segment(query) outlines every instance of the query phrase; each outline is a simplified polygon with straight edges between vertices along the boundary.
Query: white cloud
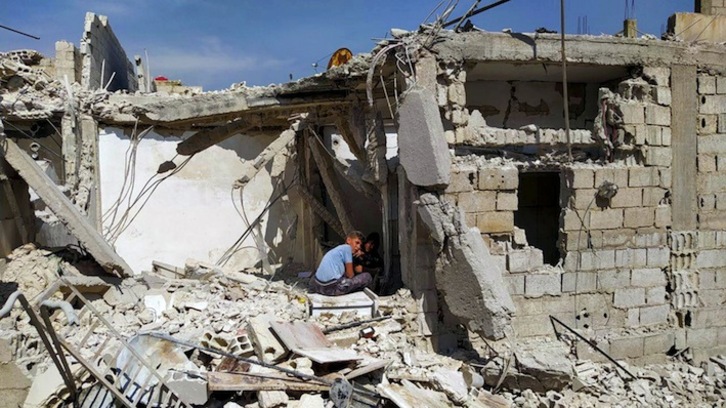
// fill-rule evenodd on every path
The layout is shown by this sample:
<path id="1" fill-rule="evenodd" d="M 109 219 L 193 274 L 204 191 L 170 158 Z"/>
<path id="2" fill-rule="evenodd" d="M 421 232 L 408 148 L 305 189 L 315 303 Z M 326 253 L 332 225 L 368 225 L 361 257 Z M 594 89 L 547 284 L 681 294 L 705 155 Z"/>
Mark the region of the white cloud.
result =
<path id="1" fill-rule="evenodd" d="M 273 68 L 277 68 L 289 63 L 289 60 L 284 60 L 261 55 L 238 55 L 232 52 L 224 50 L 218 42 L 203 39 L 199 42 L 206 47 L 202 49 L 188 49 L 169 47 L 158 50 L 149 50 L 149 62 L 151 66 L 152 75 L 161 74 L 165 72 L 184 73 L 204 73 L 209 74 L 218 73 L 241 72 L 258 71 Z"/>

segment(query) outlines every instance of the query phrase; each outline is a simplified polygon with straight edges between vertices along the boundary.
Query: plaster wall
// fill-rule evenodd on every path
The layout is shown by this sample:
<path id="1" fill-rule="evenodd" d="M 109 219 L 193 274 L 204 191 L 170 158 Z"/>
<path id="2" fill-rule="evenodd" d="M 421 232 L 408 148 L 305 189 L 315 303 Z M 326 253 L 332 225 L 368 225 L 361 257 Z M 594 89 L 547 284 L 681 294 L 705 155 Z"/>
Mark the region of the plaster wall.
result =
<path id="1" fill-rule="evenodd" d="M 247 225 L 235 208 L 240 208 L 240 190 L 232 190 L 232 183 L 243 173 L 244 161 L 252 160 L 278 135 L 263 135 L 249 136 L 237 135 L 194 156 L 181 171 L 160 184 L 136 219 L 115 243 L 116 250 L 129 264 L 136 273 L 150 269 L 153 259 L 180 266 L 189 258 L 215 263 L 246 229 Z M 103 213 L 107 211 L 118 198 L 124 179 L 124 153 L 128 149 L 130 140 L 120 128 L 101 129 L 99 138 L 100 176 Z M 145 182 L 154 174 L 161 163 L 174 157 L 177 143 L 189 135 L 165 137 L 152 132 L 139 142 L 136 161 L 135 192 L 139 191 Z M 282 198 L 263 219 L 259 230 L 266 239 L 266 247 L 273 247 L 272 262 L 276 262 L 288 252 L 280 246 L 285 239 L 296 219 L 292 210 L 286 210 L 287 200 Z M 259 215 L 273 194 L 275 180 L 270 177 L 271 164 L 267 166 L 242 191 L 244 213 L 251 222 Z M 236 254 L 226 266 L 233 268 L 254 265 L 261 259 L 253 237 L 249 236 L 242 244 L 243 249 Z M 109 228 L 110 220 L 104 219 L 104 232 Z"/>

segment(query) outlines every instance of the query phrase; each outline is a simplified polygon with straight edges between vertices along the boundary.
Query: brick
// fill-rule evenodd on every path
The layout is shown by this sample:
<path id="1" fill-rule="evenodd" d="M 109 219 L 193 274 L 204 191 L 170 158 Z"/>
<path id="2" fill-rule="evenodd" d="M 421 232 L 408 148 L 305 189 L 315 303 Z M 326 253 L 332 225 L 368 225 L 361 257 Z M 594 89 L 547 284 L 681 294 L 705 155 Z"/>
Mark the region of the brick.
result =
<path id="1" fill-rule="evenodd" d="M 598 290 L 611 291 L 617 289 L 624 288 L 630 285 L 630 270 L 620 269 L 616 270 L 602 270 L 597 272 L 598 286 Z"/>
<path id="2" fill-rule="evenodd" d="M 640 336 L 631 336 L 633 337 L 614 338 L 609 340 L 610 346 L 609 348 L 611 357 L 616 359 L 635 358 L 643 356 L 644 350 L 644 339 Z"/>
<path id="3" fill-rule="evenodd" d="M 505 280 L 507 284 L 509 291 L 510 295 L 523 295 L 525 292 L 525 279 L 524 275 L 517 275 L 513 276 L 505 276 Z"/>
<path id="4" fill-rule="evenodd" d="M 644 355 L 662 354 L 666 353 L 674 347 L 675 343 L 675 334 L 671 332 L 664 332 L 666 333 L 661 333 L 650 335 L 644 337 Z"/>
<path id="5" fill-rule="evenodd" d="M 666 228 L 672 226 L 672 216 L 671 207 L 668 205 L 661 205 L 656 208 L 655 213 L 655 226 L 659 228 Z"/>
<path id="6" fill-rule="evenodd" d="M 580 269 L 584 271 L 607 269 L 613 268 L 615 264 L 615 251 L 611 250 L 601 250 L 597 251 L 584 251 L 580 253 Z"/>
<path id="7" fill-rule="evenodd" d="M 496 209 L 501 211 L 502 210 L 511 210 L 513 211 L 518 209 L 518 197 L 516 193 L 504 192 L 498 192 L 496 200 Z"/>
<path id="8" fill-rule="evenodd" d="M 514 229 L 513 212 L 487 212 L 477 214 L 477 228 L 483 233 L 495 233 L 510 232 Z"/>
<path id="9" fill-rule="evenodd" d="M 650 104 L 647 104 L 645 110 L 645 114 L 646 124 L 651 125 L 670 126 L 671 122 L 671 113 L 669 107 Z"/>
<path id="10" fill-rule="evenodd" d="M 658 166 L 667 167 L 671 166 L 672 160 L 672 155 L 670 147 L 647 146 L 644 150 L 644 164 L 651 166 Z"/>
<path id="11" fill-rule="evenodd" d="M 642 188 L 622 188 L 618 190 L 616 195 L 611 199 L 610 206 L 613 208 L 640 207 L 642 204 Z"/>
<path id="12" fill-rule="evenodd" d="M 638 103 L 622 103 L 619 107 L 623 115 L 623 123 L 628 124 L 640 124 L 645 123 L 645 108 L 642 104 Z"/>
<path id="13" fill-rule="evenodd" d="M 705 349 L 715 347 L 717 344 L 718 328 L 703 328 L 699 329 L 686 329 L 686 343 L 688 347 L 692 347 L 696 349 Z"/>
<path id="14" fill-rule="evenodd" d="M 629 176 L 628 185 L 631 187 L 644 187 L 659 186 L 659 174 L 657 168 L 649 167 L 634 167 L 629 169 Z M 620 191 L 617 192 L 620 194 Z M 621 186 L 621 188 L 625 186 Z"/>
<path id="15" fill-rule="evenodd" d="M 646 289 L 646 304 L 651 305 L 655 305 L 664 304 L 665 302 L 666 290 L 664 285 L 660 287 L 654 287 Z"/>
<path id="16" fill-rule="evenodd" d="M 662 305 L 645 307 L 640 308 L 640 325 L 644 326 L 662 324 L 667 322 L 670 311 L 670 305 L 666 304 Z"/>
<path id="17" fill-rule="evenodd" d="M 655 222 L 655 212 L 653 208 L 649 207 L 643 207 L 641 208 L 625 208 L 624 211 L 623 226 L 626 228 L 633 228 L 653 226 Z"/>
<path id="18" fill-rule="evenodd" d="M 724 107 L 726 107 L 726 95 L 702 95 L 699 99 L 699 114 L 719 114 L 724 113 Z"/>
<path id="19" fill-rule="evenodd" d="M 670 252 L 669 248 L 665 247 L 661 247 L 657 248 L 647 248 L 647 266 L 653 268 L 664 268 L 669 265 L 670 257 Z"/>
<path id="20" fill-rule="evenodd" d="M 522 250 L 513 250 L 509 252 L 507 256 L 508 262 L 508 269 L 510 273 L 526 272 L 535 270 L 543 266 L 543 252 L 539 249 L 530 247 Z"/>
<path id="21" fill-rule="evenodd" d="M 713 250 L 704 250 L 700 251 L 698 255 L 696 264 L 698 268 L 709 268 L 722 267 L 726 266 L 726 252 L 722 249 L 715 249 Z"/>
<path id="22" fill-rule="evenodd" d="M 618 308 L 629 308 L 644 305 L 645 303 L 645 288 L 623 288 L 615 290 L 614 295 L 613 305 Z"/>
<path id="23" fill-rule="evenodd" d="M 647 262 L 647 253 L 645 249 L 626 248 L 628 249 L 619 249 L 615 251 L 615 266 L 619 268 L 633 268 L 642 267 L 646 266 Z"/>
<path id="24" fill-rule="evenodd" d="M 596 170 L 595 175 L 595 183 L 594 187 L 596 188 L 602 185 L 606 181 L 616 184 L 619 188 L 623 188 L 628 185 L 628 173 L 629 173 L 627 168 L 602 168 Z"/>
<path id="25" fill-rule="evenodd" d="M 665 198 L 668 190 L 662 188 L 656 187 L 651 187 L 647 188 L 643 188 L 643 207 L 654 207 L 659 206 L 663 202 L 665 202 Z"/>
<path id="26" fill-rule="evenodd" d="M 697 133 L 700 135 L 708 135 L 717 133 L 718 127 L 717 125 L 718 121 L 718 115 L 713 114 L 709 115 L 698 115 Z"/>
<path id="27" fill-rule="evenodd" d="M 576 189 L 587 188 L 594 188 L 594 175 L 595 173 L 593 169 L 579 168 L 570 168 L 565 171 L 566 179 L 567 184 L 568 182 L 568 187 Z"/>
<path id="28" fill-rule="evenodd" d="M 458 205 L 464 212 L 483 212 L 495 210 L 497 194 L 493 191 L 473 191 L 469 192 L 463 192 L 458 195 Z"/>
<path id="29" fill-rule="evenodd" d="M 717 84 L 716 77 L 708 75 L 698 75 L 698 93 L 702 95 L 711 95 L 717 93 Z"/>
<path id="30" fill-rule="evenodd" d="M 606 209 L 599 211 L 594 211 L 590 210 L 590 221 L 589 225 L 590 229 L 602 230 L 613 229 L 617 229 L 623 227 L 623 210 L 619 209 Z"/>
<path id="31" fill-rule="evenodd" d="M 661 269 L 651 268 L 646 268 L 642 269 L 633 269 L 631 273 L 631 285 L 637 287 L 643 287 L 666 286 L 666 278 L 665 274 Z"/>
<path id="32" fill-rule="evenodd" d="M 493 168 L 481 167 L 479 170 L 479 178 L 478 185 L 480 190 L 516 190 L 518 186 L 518 171 L 516 167 L 507 167 Z"/>
<path id="33" fill-rule="evenodd" d="M 561 277 L 559 273 L 549 273 L 547 274 L 533 274 L 525 276 L 525 294 L 528 296 L 557 295 L 561 294 Z"/>

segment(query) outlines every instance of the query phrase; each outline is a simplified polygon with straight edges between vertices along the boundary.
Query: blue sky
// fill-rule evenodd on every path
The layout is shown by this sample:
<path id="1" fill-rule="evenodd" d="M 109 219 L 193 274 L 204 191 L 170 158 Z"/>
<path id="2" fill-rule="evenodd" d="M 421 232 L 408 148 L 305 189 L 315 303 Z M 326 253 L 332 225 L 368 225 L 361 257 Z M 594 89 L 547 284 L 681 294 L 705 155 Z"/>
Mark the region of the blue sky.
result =
<path id="1" fill-rule="evenodd" d="M 246 81 L 248 85 L 263 85 L 288 81 L 290 73 L 296 79 L 314 74 L 313 62 L 324 68 L 331 52 L 343 46 L 356 53 L 367 52 L 374 46 L 373 38 L 384 38 L 391 27 L 414 30 L 438 4 L 441 0 L 297 0 L 227 0 L 211 1 L 189 0 L 23 0 L 4 0 L 1 24 L 41 37 L 39 41 L 0 29 L 0 52 L 15 49 L 35 49 L 48 56 L 54 56 L 54 41 L 66 40 L 79 45 L 86 10 L 108 16 L 112 27 L 130 58 L 148 51 L 152 75 L 178 79 L 189 85 L 202 85 L 206 90 L 225 89 L 233 83 Z M 540 26 L 559 31 L 559 0 L 513 0 L 471 19 L 477 27 L 490 31 L 510 28 L 519 32 L 531 32 Z M 626 0 L 566 0 L 566 33 L 578 33 L 578 20 L 587 16 L 590 34 L 614 34 L 622 29 Z M 635 0 L 635 13 L 640 31 L 659 36 L 666 26 L 668 16 L 676 12 L 693 12 L 694 0 Z M 462 15 L 475 0 L 460 0 L 454 16 Z"/>

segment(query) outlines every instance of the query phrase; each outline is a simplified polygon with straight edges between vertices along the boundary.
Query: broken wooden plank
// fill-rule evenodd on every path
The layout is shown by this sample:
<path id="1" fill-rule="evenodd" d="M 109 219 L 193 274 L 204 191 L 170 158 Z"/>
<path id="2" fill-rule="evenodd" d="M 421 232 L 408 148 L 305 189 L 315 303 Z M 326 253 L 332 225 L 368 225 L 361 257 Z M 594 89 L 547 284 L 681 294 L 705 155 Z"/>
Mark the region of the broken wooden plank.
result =
<path id="1" fill-rule="evenodd" d="M 358 143 L 351 128 L 350 124 L 348 120 L 342 116 L 336 116 L 335 121 L 335 125 L 341 136 L 348 146 L 353 154 L 359 162 L 365 164 L 366 162 L 366 153 L 363 148 L 363 145 Z"/>
<path id="2" fill-rule="evenodd" d="M 283 374 L 267 373 L 263 374 L 255 373 L 239 373 L 207 372 L 208 389 L 210 392 L 219 391 L 306 391 L 310 392 L 321 391 L 329 391 L 329 386 L 325 384 L 306 381 L 287 376 Z"/>
<path id="3" fill-rule="evenodd" d="M 231 137 L 236 134 L 243 132 L 255 126 L 259 125 L 259 120 L 245 119 L 239 119 L 237 120 L 209 130 L 201 130 L 178 144 L 176 150 L 179 155 L 189 156 L 200 152 Z"/>
<path id="4" fill-rule="evenodd" d="M 342 237 L 345 233 L 337 217 L 333 214 L 316 198 L 308 191 L 306 187 L 296 183 L 297 188 L 296 190 L 315 213 L 319 217 L 335 232 Z"/>
<path id="5" fill-rule="evenodd" d="M 334 169 L 332 161 L 328 154 L 321 145 L 322 141 L 316 136 L 311 133 L 308 144 L 314 161 L 319 170 L 327 192 L 330 197 L 342 226 L 346 234 L 351 231 L 355 230 L 350 215 L 351 214 L 347 199 L 341 188 Z"/>
<path id="6" fill-rule="evenodd" d="M 123 277 L 132 275 L 132 270 L 128 265 L 114 250 L 89 221 L 78 210 L 43 171 L 34 160 L 13 141 L 5 138 L 4 155 L 8 162 L 53 212 L 56 216 L 79 241 L 82 246 L 93 256 L 97 263 L 107 271 Z"/>

